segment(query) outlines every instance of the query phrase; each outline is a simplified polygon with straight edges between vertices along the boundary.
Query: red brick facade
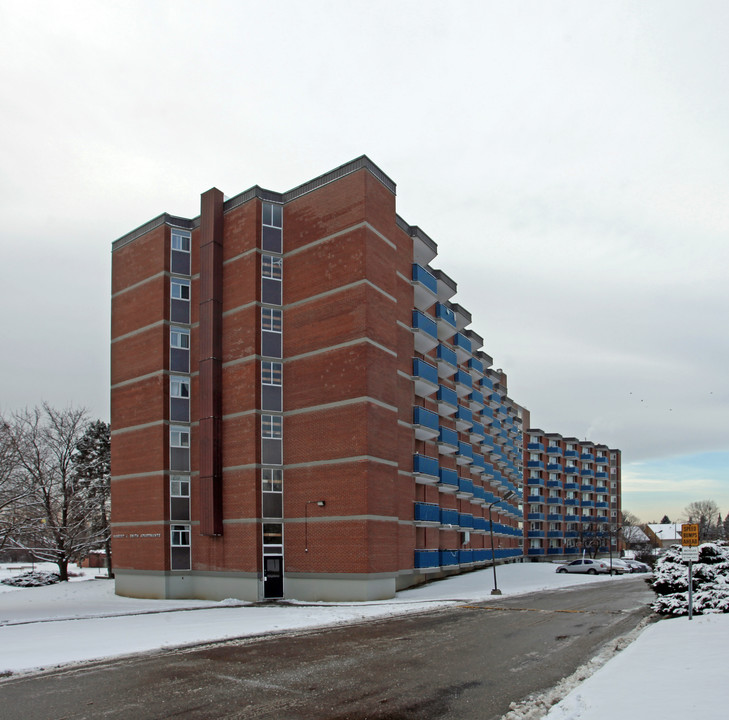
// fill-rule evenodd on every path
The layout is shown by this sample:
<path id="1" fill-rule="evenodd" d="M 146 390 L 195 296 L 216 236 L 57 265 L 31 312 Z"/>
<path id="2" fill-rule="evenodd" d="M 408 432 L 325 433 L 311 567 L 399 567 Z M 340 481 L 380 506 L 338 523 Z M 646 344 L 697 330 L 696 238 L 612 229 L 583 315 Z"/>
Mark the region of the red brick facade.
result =
<path id="1" fill-rule="evenodd" d="M 521 409 L 506 397 L 505 378 L 489 369 L 491 359 L 479 350 L 480 338 L 463 327 L 465 315 L 447 301 L 453 293 L 426 267 L 435 254 L 435 243 L 396 216 L 394 184 L 364 157 L 300 187 L 282 195 L 255 188 L 224 203 L 221 220 L 216 220 L 215 191 L 204 194 L 202 217 L 191 220 L 164 215 L 114 243 L 112 279 L 112 470 L 113 544 L 118 593 L 155 596 L 356 598 L 390 596 L 397 588 L 492 561 L 487 519 L 492 506 L 496 560 L 520 556 Z M 414 357 L 432 374 L 439 365 L 437 345 L 459 360 L 437 378 L 443 393 L 458 393 L 458 412 L 441 404 L 433 387 L 427 395 L 415 390 Z M 419 345 L 415 308 L 438 330 L 434 346 Z M 222 253 L 216 261 L 208 245 L 201 264 L 201 238 L 219 234 Z M 417 405 L 432 427 L 418 440 L 413 411 Z M 413 288 L 423 284 L 431 301 L 417 305 Z M 459 440 L 455 450 L 443 444 L 439 434 L 453 432 Z M 500 495 L 512 492 L 512 503 L 499 503 Z M 424 282 L 413 280 L 416 264 Z"/>

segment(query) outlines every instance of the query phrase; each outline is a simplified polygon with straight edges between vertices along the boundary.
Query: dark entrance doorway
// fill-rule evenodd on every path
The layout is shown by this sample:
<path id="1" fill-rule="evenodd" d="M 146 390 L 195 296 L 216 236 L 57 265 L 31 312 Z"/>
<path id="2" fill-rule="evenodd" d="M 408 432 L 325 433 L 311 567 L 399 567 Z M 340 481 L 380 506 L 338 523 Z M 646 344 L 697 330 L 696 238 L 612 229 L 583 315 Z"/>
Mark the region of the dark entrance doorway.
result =
<path id="1" fill-rule="evenodd" d="M 264 599 L 283 598 L 283 560 L 282 556 L 264 556 Z"/>

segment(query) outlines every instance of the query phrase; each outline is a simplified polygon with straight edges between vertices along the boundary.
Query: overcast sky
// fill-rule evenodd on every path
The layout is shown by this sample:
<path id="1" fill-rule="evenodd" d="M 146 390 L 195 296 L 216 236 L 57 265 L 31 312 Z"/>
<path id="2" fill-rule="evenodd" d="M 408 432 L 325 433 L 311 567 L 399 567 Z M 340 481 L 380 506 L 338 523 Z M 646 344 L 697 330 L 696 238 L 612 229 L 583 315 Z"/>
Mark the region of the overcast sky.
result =
<path id="1" fill-rule="evenodd" d="M 486 350 L 508 374 L 510 395 L 531 410 L 534 427 L 602 442 L 624 450 L 624 506 L 645 520 L 675 517 L 692 500 L 713 499 L 729 513 L 729 4 L 722 0 L 614 2 L 427 1 L 185 2 L 0 2 L 0 180 L 1 240 L 0 409 L 6 412 L 40 403 L 84 405 L 93 416 L 108 419 L 110 242 L 164 211 L 192 218 L 199 213 L 199 195 L 214 185 L 231 197 L 255 184 L 282 192 L 365 153 L 397 183 L 399 215 L 426 231 L 440 246 L 436 264 L 459 283 L 455 300 L 468 309 Z"/>

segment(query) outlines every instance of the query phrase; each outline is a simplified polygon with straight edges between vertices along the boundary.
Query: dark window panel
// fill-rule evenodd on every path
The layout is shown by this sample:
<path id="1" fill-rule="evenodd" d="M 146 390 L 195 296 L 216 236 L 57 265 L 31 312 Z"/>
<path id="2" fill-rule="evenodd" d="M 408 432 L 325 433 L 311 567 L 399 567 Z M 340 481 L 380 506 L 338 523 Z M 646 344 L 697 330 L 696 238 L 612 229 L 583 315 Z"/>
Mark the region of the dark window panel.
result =
<path id="1" fill-rule="evenodd" d="M 282 518 L 282 493 L 274 493 L 264 492 L 262 495 L 262 513 L 264 518 Z"/>
<path id="2" fill-rule="evenodd" d="M 282 352 L 281 333 L 277 333 L 268 331 L 262 331 L 261 336 L 261 353 L 263 356 L 281 358 L 282 356 Z"/>
<path id="3" fill-rule="evenodd" d="M 282 390 L 281 386 L 262 385 L 261 406 L 262 410 L 282 411 Z"/>
<path id="4" fill-rule="evenodd" d="M 262 464 L 278 465 L 282 464 L 282 441 L 278 439 L 272 439 L 262 438 Z"/>
<path id="5" fill-rule="evenodd" d="M 190 455 L 189 448 L 184 448 L 170 447 L 170 470 L 189 472 L 190 468 Z"/>
<path id="6" fill-rule="evenodd" d="M 186 422 L 190 422 L 190 401 L 186 398 L 174 398 L 170 398 L 170 421 Z"/>
<path id="7" fill-rule="evenodd" d="M 189 373 L 189 350 L 178 348 L 170 348 L 170 370 L 176 372 L 180 372 Z"/>
<path id="8" fill-rule="evenodd" d="M 281 305 L 282 299 L 282 293 L 281 291 L 282 285 L 281 281 L 267 278 L 262 278 L 262 302 L 273 305 Z"/>
<path id="9" fill-rule="evenodd" d="M 278 253 L 282 253 L 282 230 L 278 228 L 264 226 L 262 229 L 262 248 L 265 250 Z"/>
<path id="10" fill-rule="evenodd" d="M 190 502 L 188 497 L 172 497 L 171 500 L 170 511 L 171 515 L 170 520 L 177 521 L 190 520 Z"/>
<path id="11" fill-rule="evenodd" d="M 186 275 L 190 275 L 190 253 L 172 250 L 171 255 L 171 272 L 177 274 Z"/>
<path id="12" fill-rule="evenodd" d="M 190 301 L 171 298 L 171 314 L 170 318 L 172 322 L 176 322 L 189 324 L 190 320 Z"/>
<path id="13" fill-rule="evenodd" d="M 171 547 L 171 570 L 189 570 L 191 565 L 191 552 L 189 547 Z"/>

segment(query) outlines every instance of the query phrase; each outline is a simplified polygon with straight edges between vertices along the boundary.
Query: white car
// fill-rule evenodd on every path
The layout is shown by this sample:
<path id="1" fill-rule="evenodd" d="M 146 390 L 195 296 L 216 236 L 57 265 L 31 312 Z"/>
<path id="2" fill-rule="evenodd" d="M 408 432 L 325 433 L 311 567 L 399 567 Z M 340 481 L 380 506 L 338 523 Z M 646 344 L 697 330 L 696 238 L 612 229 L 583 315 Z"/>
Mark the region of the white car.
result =
<path id="1" fill-rule="evenodd" d="M 610 568 L 606 561 L 602 560 L 592 559 L 578 559 L 565 564 L 559 565 L 556 569 L 556 573 L 585 573 L 593 575 L 600 573 L 610 573 Z"/>

